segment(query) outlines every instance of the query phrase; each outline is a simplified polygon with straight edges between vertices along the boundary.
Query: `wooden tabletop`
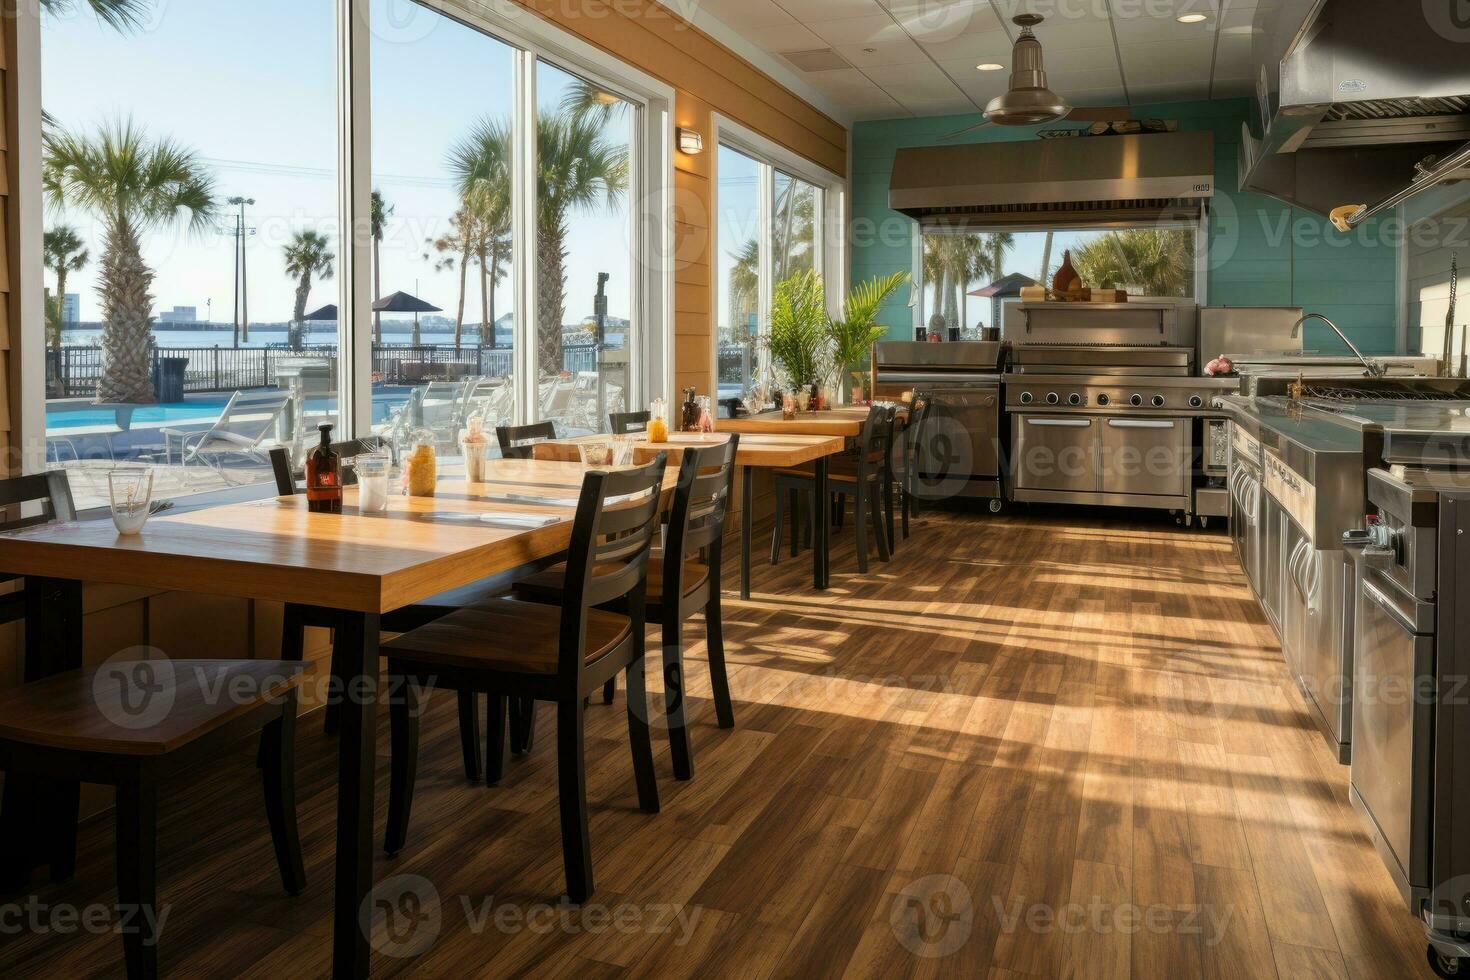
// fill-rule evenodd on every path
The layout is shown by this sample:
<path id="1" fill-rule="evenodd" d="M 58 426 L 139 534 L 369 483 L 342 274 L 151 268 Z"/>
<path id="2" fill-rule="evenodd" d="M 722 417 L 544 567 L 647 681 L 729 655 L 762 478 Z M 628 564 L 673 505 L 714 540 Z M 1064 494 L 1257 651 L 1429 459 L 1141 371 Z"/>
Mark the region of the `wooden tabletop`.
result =
<path id="1" fill-rule="evenodd" d="M 0 535 L 0 567 L 9 573 L 122 584 L 308 604 L 356 612 L 386 612 L 566 550 L 584 470 L 580 463 L 496 459 L 488 462 L 487 482 L 471 484 L 460 478 L 441 478 L 435 497 L 390 496 L 387 512 L 365 514 L 358 511 L 356 488 L 346 489 L 341 515 L 309 513 L 305 495 L 273 498 L 151 518 L 140 535 L 119 536 L 111 520 L 46 524 Z M 479 518 L 486 513 L 529 513 L 556 516 L 556 523 L 533 529 L 488 524 Z M 663 488 L 667 496 L 677 482 L 677 467 L 669 467 Z M 534 498 L 563 503 L 537 503 Z"/>
<path id="2" fill-rule="evenodd" d="M 738 466 L 757 468 L 791 467 L 843 451 L 846 441 L 842 436 L 806 435 L 787 432 L 742 434 L 735 461 Z M 659 443 L 640 441 L 635 443 L 634 462 L 640 465 L 650 460 L 660 451 L 669 452 L 669 466 L 676 467 L 684 447 L 715 445 L 726 440 L 729 435 L 718 432 L 707 435 L 692 433 L 671 433 L 667 442 Z M 609 438 L 593 435 L 537 443 L 534 450 L 538 459 L 570 461 L 580 460 L 578 443 Z"/>
<path id="3" fill-rule="evenodd" d="M 784 419 L 779 410 L 731 419 L 720 419 L 716 424 L 721 430 L 744 433 L 775 433 L 854 437 L 860 433 L 869 411 L 868 407 L 840 407 L 829 410 L 798 412 L 792 420 Z"/>

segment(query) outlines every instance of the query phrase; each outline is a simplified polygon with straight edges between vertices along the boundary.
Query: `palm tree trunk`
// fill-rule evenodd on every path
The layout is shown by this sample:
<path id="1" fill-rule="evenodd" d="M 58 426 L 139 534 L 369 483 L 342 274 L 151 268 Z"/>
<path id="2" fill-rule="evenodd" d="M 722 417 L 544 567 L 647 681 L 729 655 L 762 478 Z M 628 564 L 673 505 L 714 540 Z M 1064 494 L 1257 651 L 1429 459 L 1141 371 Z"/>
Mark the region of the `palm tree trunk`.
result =
<path id="1" fill-rule="evenodd" d="M 494 348 L 498 346 L 498 340 L 496 330 L 496 288 L 499 276 L 499 267 L 500 257 L 497 250 L 492 256 L 486 291 L 485 320 L 482 326 L 482 344 L 486 344 Z"/>
<path id="2" fill-rule="evenodd" d="M 537 294 L 537 349 L 539 374 L 544 377 L 560 374 L 563 365 L 562 323 L 565 307 L 565 294 L 564 250 L 565 228 L 559 223 L 543 225 L 538 235 Z"/>
<path id="3" fill-rule="evenodd" d="M 460 269 L 459 286 L 456 321 L 455 326 L 455 346 L 457 350 L 460 346 L 467 294 L 467 281 L 470 253 L 470 249 L 466 246 L 462 251 L 460 258 Z"/>
<path id="4" fill-rule="evenodd" d="M 98 402 L 152 404 L 155 400 L 151 379 L 151 313 L 153 298 L 150 291 L 154 275 L 143 260 L 136 230 L 125 217 L 118 216 L 109 221 L 104 238 L 104 255 L 98 287 L 104 321 L 102 368 L 97 391 Z"/>
<path id="5" fill-rule="evenodd" d="M 482 246 L 478 251 L 478 258 L 480 274 L 482 314 L 480 335 L 482 346 L 484 342 L 486 325 L 491 324 L 490 330 L 494 330 L 491 318 L 491 313 L 493 302 L 494 277 L 490 273 L 490 259 L 486 248 Z"/>
<path id="6" fill-rule="evenodd" d="M 310 271 L 303 271 L 295 293 L 295 314 L 289 329 L 288 339 L 290 350 L 299 351 L 303 348 L 304 321 L 305 313 L 311 287 L 311 275 Z"/>
<path id="7" fill-rule="evenodd" d="M 57 287 L 57 300 L 59 304 L 58 325 L 57 329 L 51 336 L 52 349 L 59 353 L 62 345 L 62 336 L 66 327 L 65 316 L 65 287 L 68 276 L 68 272 L 65 262 L 56 269 Z"/>
<path id="8" fill-rule="evenodd" d="M 381 238 L 375 236 L 373 250 L 374 278 L 374 304 L 381 296 L 381 279 L 380 256 Z M 374 311 L 374 344 L 381 346 L 382 340 L 381 311 Z"/>
<path id="9" fill-rule="evenodd" d="M 1045 236 L 1039 282 L 1044 288 L 1049 288 L 1049 269 L 1051 258 L 1051 254 L 1054 232 L 1048 231 Z"/>

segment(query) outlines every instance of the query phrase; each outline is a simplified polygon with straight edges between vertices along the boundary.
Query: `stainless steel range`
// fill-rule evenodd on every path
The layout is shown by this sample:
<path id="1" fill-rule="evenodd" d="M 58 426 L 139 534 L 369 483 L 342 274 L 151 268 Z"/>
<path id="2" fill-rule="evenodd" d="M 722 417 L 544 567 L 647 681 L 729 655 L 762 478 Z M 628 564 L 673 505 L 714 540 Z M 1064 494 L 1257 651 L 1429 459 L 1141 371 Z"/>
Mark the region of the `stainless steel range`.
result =
<path id="1" fill-rule="evenodd" d="M 1193 309 L 1168 303 L 1020 304 L 1020 322 L 1007 330 L 1013 344 L 1010 372 L 1006 376 L 1006 407 L 1011 416 L 1012 454 L 1009 476 L 1011 497 L 1023 501 L 1161 508 L 1175 511 L 1183 523 L 1193 520 L 1197 449 L 1203 442 L 1200 422 L 1214 396 L 1235 390 L 1235 380 L 1194 377 L 1194 345 L 1181 318 Z"/>
<path id="2" fill-rule="evenodd" d="M 914 492 L 937 499 L 954 497 L 989 498 L 991 511 L 999 511 L 1001 503 L 1000 461 L 1003 456 L 1000 385 L 1004 348 L 1000 342 L 983 341 L 942 343 L 885 342 L 875 345 L 873 359 L 875 397 L 896 399 L 906 392 L 920 390 L 932 395 L 933 415 L 927 447 L 921 447 L 919 476 Z"/>

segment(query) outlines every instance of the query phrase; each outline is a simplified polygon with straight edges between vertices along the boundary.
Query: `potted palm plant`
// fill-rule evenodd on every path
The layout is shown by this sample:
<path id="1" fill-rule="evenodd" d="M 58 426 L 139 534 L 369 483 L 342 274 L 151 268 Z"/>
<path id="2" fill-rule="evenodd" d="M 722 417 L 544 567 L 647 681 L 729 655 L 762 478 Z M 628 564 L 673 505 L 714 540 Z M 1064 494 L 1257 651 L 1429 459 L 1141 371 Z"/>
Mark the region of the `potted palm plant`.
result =
<path id="1" fill-rule="evenodd" d="M 777 284 L 773 295 L 768 335 L 763 339 L 772 359 L 782 374 L 783 387 L 791 389 L 809 387 L 821 379 L 830 348 L 822 277 L 807 270 L 794 275 Z"/>
<path id="2" fill-rule="evenodd" d="M 835 366 L 850 373 L 853 380 L 852 403 L 863 401 L 863 379 L 869 365 L 873 346 L 886 334 L 886 328 L 877 322 L 877 314 L 884 301 L 908 280 L 909 272 L 901 271 L 886 277 L 877 276 L 853 286 L 846 297 L 842 317 L 828 320 L 827 331 Z"/>

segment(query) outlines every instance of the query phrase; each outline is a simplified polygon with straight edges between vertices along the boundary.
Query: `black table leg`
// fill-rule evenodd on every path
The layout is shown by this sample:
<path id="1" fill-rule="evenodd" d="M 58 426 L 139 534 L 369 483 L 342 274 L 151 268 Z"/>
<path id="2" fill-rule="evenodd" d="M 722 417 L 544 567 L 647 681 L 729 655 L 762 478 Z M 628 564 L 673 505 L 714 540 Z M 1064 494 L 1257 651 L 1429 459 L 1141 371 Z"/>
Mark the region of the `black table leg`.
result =
<path id="1" fill-rule="evenodd" d="M 828 462 L 826 457 L 820 457 L 815 461 L 814 472 L 814 521 L 813 552 L 814 588 L 821 590 L 828 588 L 830 527 L 830 505 L 828 487 Z"/>
<path id="2" fill-rule="evenodd" d="M 373 830 L 380 615 L 368 613 L 343 614 L 338 629 L 344 634 L 337 639 L 341 655 L 334 657 L 334 667 L 342 673 L 336 679 L 341 700 L 339 740 L 339 775 L 334 916 L 333 976 L 337 978 L 363 978 L 369 975 L 370 957 L 369 937 L 360 926 L 360 911 L 373 886 Z"/>
<path id="3" fill-rule="evenodd" d="M 754 471 L 752 467 L 742 467 L 742 500 L 740 574 L 740 598 L 750 599 L 750 575 L 753 519 Z"/>
<path id="4" fill-rule="evenodd" d="M 0 816 L 3 839 L 0 843 L 0 888 L 7 891 L 24 887 L 32 870 L 48 863 L 53 880 L 64 880 L 74 873 L 77 825 L 79 816 L 79 783 L 34 776 L 8 776 Z M 24 599 L 26 620 L 23 679 L 28 683 L 82 666 L 82 582 L 75 580 L 28 577 L 25 582 Z"/>

